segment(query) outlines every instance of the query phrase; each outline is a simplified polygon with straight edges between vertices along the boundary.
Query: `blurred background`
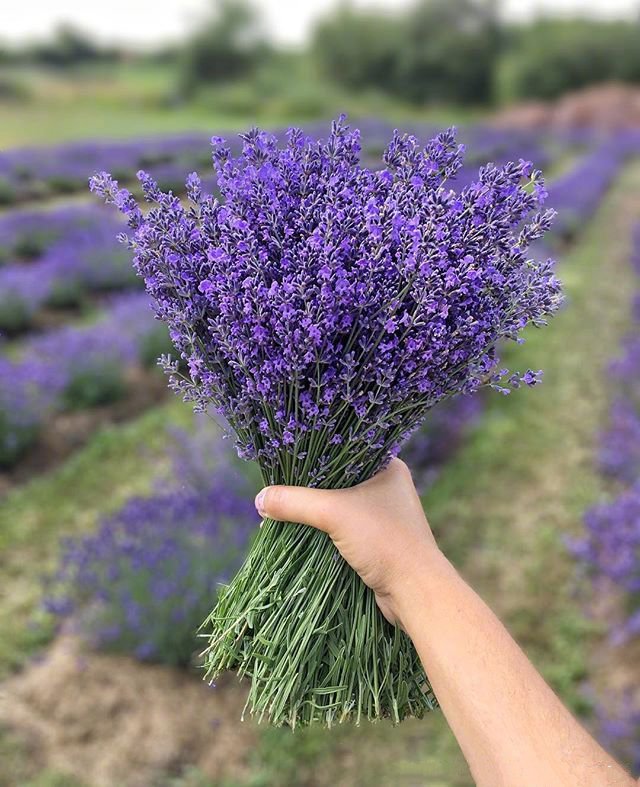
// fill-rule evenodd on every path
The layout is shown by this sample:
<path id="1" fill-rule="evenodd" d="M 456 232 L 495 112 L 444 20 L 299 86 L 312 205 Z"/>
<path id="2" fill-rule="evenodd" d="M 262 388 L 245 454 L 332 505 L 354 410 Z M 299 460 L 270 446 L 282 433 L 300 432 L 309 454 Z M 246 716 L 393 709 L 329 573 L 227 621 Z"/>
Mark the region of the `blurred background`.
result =
<path id="1" fill-rule="evenodd" d="M 526 158 L 544 170 L 558 219 L 540 253 L 555 257 L 567 294 L 567 305 L 546 331 L 528 331 L 525 346 L 503 348 L 509 366 L 545 370 L 544 385 L 504 398 L 495 393 L 442 404 L 404 450 L 443 550 L 500 615 L 549 682 L 599 739 L 630 768 L 640 771 L 640 38 L 638 0 L 392 0 L 340 2 L 333 0 L 112 0 L 107 5 L 70 0 L 23 0 L 0 7 L 0 700 L 0 786 L 200 787 L 253 785 L 417 785 L 465 787 L 473 781 L 440 713 L 420 722 L 291 732 L 240 721 L 246 689 L 229 675 L 211 689 L 200 680 L 196 629 L 215 601 L 217 584 L 234 575 L 257 523 L 252 501 L 258 483 L 253 469 L 237 460 L 213 423 L 200 421 L 168 389 L 155 359 L 171 350 L 167 332 L 155 322 L 124 247 L 115 240 L 124 225 L 88 194 L 87 179 L 105 169 L 135 191 L 135 172 L 143 167 L 166 189 L 182 194 L 186 175 L 196 169 L 213 191 L 209 137 L 223 133 L 237 146 L 236 133 L 257 124 L 278 131 L 295 124 L 320 137 L 341 111 L 363 131 L 363 162 L 375 168 L 394 127 L 426 139 L 453 124 L 468 148 L 458 187 L 472 182 L 481 163 Z"/>

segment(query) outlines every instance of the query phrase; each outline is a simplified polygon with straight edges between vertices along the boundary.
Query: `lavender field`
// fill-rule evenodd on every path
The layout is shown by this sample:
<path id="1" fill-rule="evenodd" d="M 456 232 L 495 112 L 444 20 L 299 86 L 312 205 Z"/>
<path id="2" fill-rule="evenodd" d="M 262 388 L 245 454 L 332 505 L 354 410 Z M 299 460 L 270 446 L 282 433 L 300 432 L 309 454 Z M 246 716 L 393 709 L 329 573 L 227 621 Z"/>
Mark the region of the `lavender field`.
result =
<path id="1" fill-rule="evenodd" d="M 207 134 L 195 133 L 116 141 L 94 140 L 0 151 L 0 565 L 5 591 L 0 602 L 0 668 L 4 697 L 0 710 L 0 785 L 267 785 L 472 784 L 465 765 L 440 715 L 402 724 L 291 732 L 239 722 L 244 689 L 229 678 L 211 690 L 200 679 L 196 630 L 210 608 L 219 583 L 229 579 L 241 561 L 258 521 L 251 502 L 259 481 L 208 419 L 199 419 L 169 391 L 155 360 L 173 349 L 166 328 L 154 319 L 126 249 L 115 239 L 125 225 L 88 195 L 87 180 L 95 171 L 108 170 L 133 189 L 138 168 L 150 170 L 162 187 L 183 195 L 186 175 L 197 169 L 207 190 L 215 191 Z M 543 385 L 504 399 L 495 393 L 461 397 L 439 407 L 403 450 L 442 548 L 496 609 L 554 688 L 605 744 L 632 768 L 640 769 L 640 489 L 640 133 L 587 130 L 507 131 L 476 123 L 459 131 L 470 153 L 458 183 L 472 182 L 481 162 L 529 159 L 548 173 L 549 202 L 560 214 L 552 232 L 534 254 L 557 257 L 567 296 L 562 312 L 545 332 L 529 331 L 518 365 L 546 369 Z M 361 122 L 364 163 L 374 167 L 394 124 L 371 118 Z M 435 130 L 432 124 L 408 122 L 403 128 L 425 141 Z M 310 134 L 323 134 L 326 124 L 305 124 Z"/>

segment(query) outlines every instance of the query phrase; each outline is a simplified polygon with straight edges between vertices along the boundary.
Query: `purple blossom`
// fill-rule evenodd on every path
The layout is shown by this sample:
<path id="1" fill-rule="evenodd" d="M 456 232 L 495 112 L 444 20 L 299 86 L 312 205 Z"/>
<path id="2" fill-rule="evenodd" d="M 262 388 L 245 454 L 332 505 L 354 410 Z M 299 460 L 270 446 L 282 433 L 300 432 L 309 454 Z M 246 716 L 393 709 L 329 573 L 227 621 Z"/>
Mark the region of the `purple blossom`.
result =
<path id="1" fill-rule="evenodd" d="M 561 298 L 551 261 L 531 262 L 522 250 L 549 228 L 551 212 L 540 213 L 540 197 L 521 185 L 531 168 L 527 162 L 482 168 L 477 181 L 456 194 L 441 185 L 459 170 L 462 156 L 451 131 L 438 136 L 422 150 L 414 138 L 396 134 L 384 156 L 385 169 L 376 173 L 358 165 L 359 135 L 337 121 L 327 143 L 315 143 L 293 129 L 283 150 L 270 135 L 255 130 L 244 136 L 244 152 L 235 160 L 222 142 L 213 149 L 222 203 L 207 197 L 185 209 L 174 195 L 161 193 L 147 176 L 140 176 L 147 199 L 158 204 L 145 218 L 124 191 L 104 173 L 92 179 L 92 188 L 120 206 L 130 220 L 136 269 L 144 278 L 158 315 L 167 322 L 178 350 L 197 372 L 189 382 L 172 381 L 200 410 L 212 405 L 235 429 L 241 454 L 257 458 L 271 481 L 277 478 L 281 453 L 290 454 L 291 477 L 318 484 L 352 481 L 363 473 L 363 455 L 377 453 L 380 461 L 421 422 L 431 405 L 457 392 L 471 393 L 486 383 L 498 383 L 496 344 L 501 338 L 515 338 L 526 323 L 543 324 L 546 315 L 556 309 Z M 328 474 L 329 456 L 319 457 L 314 471 L 298 455 L 302 435 L 341 433 L 350 444 L 353 460 L 337 474 Z M 300 405 L 302 393 L 319 410 L 313 417 Z M 273 432 L 266 441 L 258 425 L 267 416 Z M 541 182 L 540 173 L 531 172 L 532 184 Z"/>

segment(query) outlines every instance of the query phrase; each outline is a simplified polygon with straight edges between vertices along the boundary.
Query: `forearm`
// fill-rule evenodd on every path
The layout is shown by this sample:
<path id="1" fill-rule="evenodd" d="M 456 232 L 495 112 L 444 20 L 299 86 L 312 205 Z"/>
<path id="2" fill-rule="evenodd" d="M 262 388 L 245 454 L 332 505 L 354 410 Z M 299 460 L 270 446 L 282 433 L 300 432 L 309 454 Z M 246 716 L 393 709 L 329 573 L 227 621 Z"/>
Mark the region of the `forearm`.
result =
<path id="1" fill-rule="evenodd" d="M 626 786 L 636 784 L 595 742 L 569 713 L 537 672 L 493 613 L 439 553 L 432 551 L 414 562 L 415 570 L 407 572 L 398 588 L 397 603 L 400 621 L 415 644 L 446 717 L 463 751 L 478 786 L 532 787 L 604 787 L 610 785 Z"/>

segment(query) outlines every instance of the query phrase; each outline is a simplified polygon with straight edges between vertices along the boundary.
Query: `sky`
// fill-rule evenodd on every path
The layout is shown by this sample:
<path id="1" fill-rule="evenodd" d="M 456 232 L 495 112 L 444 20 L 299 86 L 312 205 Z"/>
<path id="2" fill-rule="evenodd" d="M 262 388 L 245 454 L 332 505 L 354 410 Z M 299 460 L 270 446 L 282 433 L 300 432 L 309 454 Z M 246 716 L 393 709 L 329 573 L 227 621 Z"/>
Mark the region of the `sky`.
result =
<path id="1" fill-rule="evenodd" d="M 67 22 L 104 40 L 148 45 L 180 38 L 195 26 L 209 4 L 207 0 L 91 0 L 0 0 L 0 39 L 12 41 L 45 37 L 60 23 Z M 303 43 L 308 32 L 316 19 L 337 5 L 338 0 L 254 0 L 254 4 L 262 13 L 268 29 L 275 40 L 283 44 L 296 45 Z M 637 15 L 640 7 L 640 0 L 502 0 L 505 15 L 512 19 L 525 18 L 541 10 L 564 14 L 583 12 L 602 17 Z M 405 6 L 411 0 L 355 0 L 356 4 L 362 6 L 381 6 L 392 12 Z"/>

